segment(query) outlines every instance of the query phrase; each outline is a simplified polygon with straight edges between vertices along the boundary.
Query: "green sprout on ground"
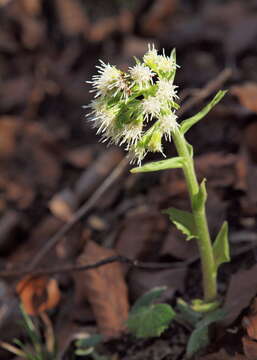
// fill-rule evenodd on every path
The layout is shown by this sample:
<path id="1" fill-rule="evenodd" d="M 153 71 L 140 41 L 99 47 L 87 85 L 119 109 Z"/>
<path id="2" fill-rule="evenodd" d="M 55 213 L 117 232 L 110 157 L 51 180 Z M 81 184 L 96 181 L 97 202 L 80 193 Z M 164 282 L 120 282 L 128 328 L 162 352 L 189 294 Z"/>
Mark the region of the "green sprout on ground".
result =
<path id="1" fill-rule="evenodd" d="M 36 323 L 36 319 L 32 319 L 21 306 L 20 309 L 21 309 L 22 319 L 21 325 L 23 328 L 27 339 L 26 343 L 18 339 L 14 339 L 12 344 L 0 341 L 0 347 L 16 355 L 20 358 L 28 360 L 55 360 L 57 355 L 57 351 L 52 326 L 47 315 L 43 313 L 41 315 L 41 320 L 42 320 L 44 336 L 41 334 L 40 327 L 38 323 Z"/>
<path id="2" fill-rule="evenodd" d="M 115 66 L 100 61 L 97 74 L 88 82 L 92 85 L 95 98 L 88 107 L 92 110 L 88 115 L 93 126 L 102 137 L 102 141 L 118 145 L 124 145 L 131 163 L 135 163 L 139 166 L 131 170 L 132 173 L 148 172 L 179 168 L 183 171 L 189 195 L 191 206 L 191 212 L 173 208 L 164 211 L 169 217 L 171 221 L 185 236 L 187 241 L 195 238 L 198 246 L 201 263 L 203 283 L 203 299 L 194 299 L 187 310 L 202 314 L 198 320 L 203 321 L 207 324 L 213 322 L 213 318 L 209 321 L 205 318 L 221 306 L 217 291 L 217 277 L 219 266 L 230 260 L 228 238 L 228 225 L 225 221 L 213 242 L 211 239 L 206 216 L 206 203 L 207 199 L 206 178 L 199 183 L 195 172 L 193 147 L 186 139 L 187 132 L 207 114 L 225 95 L 227 91 L 219 91 L 207 106 L 195 115 L 179 123 L 176 111 L 180 108 L 177 102 L 178 96 L 178 88 L 174 83 L 177 67 L 175 50 L 168 56 L 158 53 L 154 46 L 149 46 L 148 50 L 141 61 L 135 58 L 136 65 L 128 68 L 128 72 L 123 72 Z M 178 156 L 142 165 L 143 160 L 147 154 L 159 152 L 165 157 L 163 146 L 163 140 L 174 143 Z M 162 319 L 161 310 L 155 308 L 156 318 Z M 141 332 L 135 328 L 135 323 L 130 327 L 137 336 Z M 132 309 L 134 319 L 139 314 Z M 147 310 L 144 306 L 145 318 L 148 318 Z"/>

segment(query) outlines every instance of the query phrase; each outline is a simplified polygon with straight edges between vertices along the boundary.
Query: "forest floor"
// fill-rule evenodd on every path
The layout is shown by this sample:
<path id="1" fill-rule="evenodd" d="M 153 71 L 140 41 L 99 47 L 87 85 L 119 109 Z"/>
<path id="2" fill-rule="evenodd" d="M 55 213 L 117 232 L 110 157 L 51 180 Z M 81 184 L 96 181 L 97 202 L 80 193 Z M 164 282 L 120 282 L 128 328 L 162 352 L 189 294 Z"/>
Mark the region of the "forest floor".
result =
<path id="1" fill-rule="evenodd" d="M 199 256 L 194 240 L 186 242 L 161 211 L 171 206 L 187 209 L 189 205 L 187 192 L 182 173 L 178 170 L 147 174 L 131 174 L 123 149 L 102 145 L 85 117 L 86 110 L 81 107 L 92 99 L 89 84 L 85 83 L 96 71 L 95 67 L 100 59 L 125 69 L 132 64 L 133 56 L 142 57 L 150 42 L 169 53 L 175 46 L 179 66 L 176 82 L 180 90 L 181 118 L 190 116 L 202 108 L 219 89 L 228 89 L 228 93 L 222 101 L 206 118 L 190 132 L 188 139 L 194 146 L 198 179 L 207 178 L 208 200 L 207 207 L 211 236 L 215 236 L 224 220 L 228 219 L 231 250 L 231 262 L 222 266 L 219 273 L 219 291 L 222 295 L 227 316 L 215 329 L 210 344 L 196 359 L 209 360 L 257 360 L 257 222 L 257 8 L 256 1 L 210 1 L 146 0 L 126 2 L 119 1 L 45 0 L 0 0 L 0 298 L 0 340 L 11 343 L 13 339 L 22 336 L 22 327 L 16 325 L 20 318 L 19 304 L 21 300 L 27 312 L 53 330 L 58 349 L 58 359 L 73 359 L 75 340 L 86 334 L 102 333 L 105 340 L 98 351 L 110 359 L 123 360 L 183 360 L 190 331 L 181 324 L 174 324 L 159 338 L 139 340 L 127 334 L 124 325 L 130 307 L 138 297 L 157 286 L 168 286 L 161 300 L 174 305 L 178 296 L 188 301 L 202 296 Z M 109 257 L 118 255 L 145 263 L 145 268 L 116 262 L 88 271 L 76 271 L 76 267 L 88 265 Z M 172 145 L 166 143 L 165 150 L 168 155 L 176 154 Z M 5 351 L 0 351 L 1 359 L 15 358 Z M 159 159 L 150 155 L 147 160 Z"/>

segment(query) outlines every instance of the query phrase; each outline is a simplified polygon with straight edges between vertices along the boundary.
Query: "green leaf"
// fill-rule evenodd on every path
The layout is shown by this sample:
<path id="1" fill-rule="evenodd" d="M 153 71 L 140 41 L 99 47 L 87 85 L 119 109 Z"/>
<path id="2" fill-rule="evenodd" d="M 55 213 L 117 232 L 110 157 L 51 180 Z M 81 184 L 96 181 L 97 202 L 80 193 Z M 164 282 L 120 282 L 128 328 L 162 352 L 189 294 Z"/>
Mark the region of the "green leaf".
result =
<path id="1" fill-rule="evenodd" d="M 227 313 L 225 310 L 221 309 L 218 309 L 205 315 L 203 319 L 198 323 L 196 327 L 198 328 L 205 327 L 211 325 L 211 324 L 222 320 L 226 317 Z"/>
<path id="2" fill-rule="evenodd" d="M 207 105 L 199 112 L 195 115 L 181 122 L 181 126 L 180 129 L 183 134 L 185 134 L 192 126 L 198 122 L 204 117 L 205 117 L 208 112 L 223 98 L 227 91 L 228 90 L 222 91 L 220 90 L 211 101 L 208 105 Z"/>
<path id="3" fill-rule="evenodd" d="M 215 310 L 220 307 L 220 301 L 218 300 L 214 300 L 210 302 L 205 302 L 204 300 L 200 299 L 193 299 L 191 305 L 192 310 L 197 312 L 200 313 L 209 313 Z"/>
<path id="4" fill-rule="evenodd" d="M 163 287 L 155 287 L 141 296 L 135 303 L 132 308 L 130 312 L 131 314 L 138 311 L 141 307 L 143 307 L 150 306 L 153 302 L 155 300 L 159 298 L 164 292 L 167 288 L 166 286 L 161 286 Z"/>
<path id="5" fill-rule="evenodd" d="M 183 166 L 183 157 L 175 157 L 173 158 L 155 162 L 152 162 L 144 165 L 140 167 L 134 168 L 130 170 L 131 173 L 150 172 L 164 170 L 176 168 L 182 168 Z"/>
<path id="6" fill-rule="evenodd" d="M 193 206 L 194 210 L 200 210 L 204 208 L 205 203 L 207 199 L 206 183 L 206 179 L 204 178 L 201 183 L 199 187 L 199 189 L 198 193 L 194 196 L 193 201 Z"/>
<path id="7" fill-rule="evenodd" d="M 202 317 L 202 314 L 193 310 L 190 305 L 183 300 L 184 299 L 179 298 L 177 302 L 177 308 L 179 311 L 179 316 L 189 323 L 194 326 L 199 322 Z"/>
<path id="8" fill-rule="evenodd" d="M 187 344 L 186 355 L 189 359 L 191 357 L 201 349 L 205 347 L 209 344 L 209 334 L 208 327 L 203 327 L 201 328 L 197 328 L 192 332 L 190 336 Z"/>
<path id="9" fill-rule="evenodd" d="M 221 309 L 219 309 L 206 315 L 202 320 L 198 322 L 195 329 L 192 333 L 188 341 L 186 353 L 189 358 L 200 350 L 205 347 L 209 344 L 209 326 L 213 323 L 217 322 L 221 320 L 226 316 L 226 312 Z"/>
<path id="10" fill-rule="evenodd" d="M 149 306 L 140 307 L 137 312 L 132 312 L 129 316 L 127 323 L 128 328 L 132 334 L 139 338 L 153 337 L 160 336 L 163 331 L 168 328 L 171 321 L 176 315 L 173 309 L 169 305 L 165 304 L 153 304 Z"/>
<path id="11" fill-rule="evenodd" d="M 194 219 L 193 215 L 189 212 L 181 210 L 171 207 L 171 208 L 164 210 L 163 213 L 168 214 L 170 219 L 174 224 L 177 228 L 179 230 L 186 236 L 186 240 L 189 240 L 193 238 L 197 238 L 197 233 Z"/>
<path id="12" fill-rule="evenodd" d="M 222 226 L 214 242 L 213 247 L 213 252 L 215 261 L 216 269 L 216 271 L 221 264 L 222 264 L 230 261 L 230 255 L 228 237 L 228 223 L 225 221 Z"/>
<path id="13" fill-rule="evenodd" d="M 102 342 L 103 338 L 101 335 L 97 334 L 90 336 L 89 337 L 80 339 L 76 341 L 76 346 L 78 347 L 89 348 L 97 346 L 98 344 Z"/>
<path id="14" fill-rule="evenodd" d="M 193 154 L 194 154 L 193 150 L 193 146 L 185 140 L 186 141 L 186 145 L 189 152 L 190 157 L 193 158 Z"/>

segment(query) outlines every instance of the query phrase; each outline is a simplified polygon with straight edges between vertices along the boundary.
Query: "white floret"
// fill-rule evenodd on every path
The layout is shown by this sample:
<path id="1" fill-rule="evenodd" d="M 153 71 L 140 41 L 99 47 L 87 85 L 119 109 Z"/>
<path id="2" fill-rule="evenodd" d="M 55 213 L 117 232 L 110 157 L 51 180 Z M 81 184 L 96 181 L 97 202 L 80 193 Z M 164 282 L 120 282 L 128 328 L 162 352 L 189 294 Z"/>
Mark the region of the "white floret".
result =
<path id="1" fill-rule="evenodd" d="M 107 94 L 109 90 L 111 90 L 115 87 L 120 84 L 121 75 L 121 71 L 116 68 L 116 67 L 109 64 L 105 64 L 104 62 L 100 60 L 101 65 L 100 66 L 96 66 L 98 69 L 98 74 L 93 76 L 91 81 L 87 82 L 92 84 L 94 88 L 91 92 L 96 92 L 95 98 L 96 97 Z"/>
<path id="2" fill-rule="evenodd" d="M 156 96 L 165 101 L 172 101 L 178 97 L 176 89 L 179 87 L 175 85 L 174 85 L 172 81 L 167 80 L 163 79 L 161 79 L 157 81 L 158 89 L 156 95 Z"/>
<path id="3" fill-rule="evenodd" d="M 140 90 L 141 89 L 148 86 L 153 82 L 152 77 L 153 79 L 154 74 L 149 67 L 144 65 L 145 64 L 137 64 L 134 66 L 129 68 L 129 72 L 133 82 L 133 86 L 135 84 L 139 85 Z"/>
<path id="4" fill-rule="evenodd" d="M 156 49 L 155 48 L 154 44 L 150 45 L 149 43 L 148 46 L 148 50 L 146 54 L 143 57 L 144 62 L 149 66 L 152 64 L 156 64 L 158 60 L 158 54 Z"/>
<path id="5" fill-rule="evenodd" d="M 143 101 L 142 99 L 142 105 L 143 115 L 145 116 L 146 120 L 151 119 L 154 117 L 158 117 L 160 113 L 162 105 L 162 104 L 159 98 L 157 97 L 151 96 L 147 98 L 146 97 Z"/>
<path id="6" fill-rule="evenodd" d="M 131 123 L 133 124 L 126 125 L 122 132 L 122 139 L 120 143 L 120 145 L 127 143 L 126 150 L 128 151 L 131 147 L 132 146 L 136 145 L 137 142 L 141 139 L 142 135 L 142 124 L 135 124 Z"/>
<path id="7" fill-rule="evenodd" d="M 163 54 L 164 55 L 158 55 L 157 64 L 159 72 L 160 71 L 166 73 L 172 72 L 176 69 L 177 65 L 175 61 L 172 57 L 168 57 Z"/>
<path id="8" fill-rule="evenodd" d="M 164 115 L 159 118 L 159 123 L 160 129 L 163 133 L 165 137 L 166 140 L 171 141 L 171 133 L 175 131 L 179 128 L 179 124 L 177 122 L 177 117 L 172 111 L 170 114 Z"/>
<path id="9" fill-rule="evenodd" d="M 143 160 L 147 154 L 148 151 L 144 148 L 140 146 L 134 146 L 131 150 L 130 148 L 129 156 L 131 165 L 132 164 L 136 164 L 140 167 Z"/>

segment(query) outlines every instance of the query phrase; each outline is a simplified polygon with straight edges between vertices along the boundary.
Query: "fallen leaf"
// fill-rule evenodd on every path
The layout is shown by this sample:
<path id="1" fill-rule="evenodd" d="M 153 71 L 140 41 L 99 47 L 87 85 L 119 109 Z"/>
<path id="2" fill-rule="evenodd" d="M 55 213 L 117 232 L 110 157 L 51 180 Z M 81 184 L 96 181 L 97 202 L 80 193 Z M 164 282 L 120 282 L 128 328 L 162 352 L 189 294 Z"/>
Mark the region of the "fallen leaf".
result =
<path id="1" fill-rule="evenodd" d="M 68 151 L 67 152 L 65 156 L 66 161 L 68 162 L 75 167 L 82 168 L 84 168 L 90 165 L 93 160 L 93 151 L 92 146 L 81 146 Z"/>
<path id="2" fill-rule="evenodd" d="M 246 147 L 250 156 L 251 160 L 253 160 L 253 162 L 257 163 L 257 146 L 256 142 L 257 132 L 257 122 L 252 122 L 254 123 L 251 123 L 245 128 L 243 136 L 243 143 Z M 257 109 L 257 90 L 256 92 L 256 100 L 255 98 L 256 107 Z M 256 83 L 256 87 L 257 89 L 257 85 Z"/>
<path id="3" fill-rule="evenodd" d="M 57 13 L 62 30 L 66 35 L 71 36 L 77 35 L 83 33 L 89 32 L 89 26 L 90 26 L 84 6 L 81 6 L 80 2 L 76 0 L 55 0 Z"/>
<path id="4" fill-rule="evenodd" d="M 251 339 L 246 336 L 242 338 L 244 352 L 246 356 L 247 360 L 256 360 L 257 358 L 257 342 Z"/>
<path id="5" fill-rule="evenodd" d="M 221 187 L 232 185 L 235 179 L 235 165 L 238 158 L 233 154 L 226 154 L 219 152 L 212 152 L 201 155 L 196 158 L 196 167 L 197 173 L 200 178 L 206 177 L 208 179 L 208 183 L 210 183 L 214 186 L 223 186 Z"/>
<path id="6" fill-rule="evenodd" d="M 224 309 L 228 314 L 222 324 L 226 326 L 230 325 L 235 321 L 242 311 L 242 310 L 248 306 L 252 298 L 256 295 L 257 281 L 257 264 L 251 268 L 247 270 L 241 270 L 231 276 L 230 282 L 226 296 L 224 307 Z"/>
<path id="7" fill-rule="evenodd" d="M 164 242 L 160 252 L 161 255 L 168 255 L 166 254 L 173 256 L 178 259 L 184 260 L 188 260 L 198 256 L 198 252 L 197 245 L 195 241 L 185 241 L 184 235 L 180 233 L 180 231 L 175 228 L 176 227 L 171 226 L 167 235 L 164 239 Z"/>
<path id="8" fill-rule="evenodd" d="M 241 104 L 242 105 L 247 108 L 247 109 L 257 113 L 257 83 L 251 82 L 247 82 L 242 85 L 234 86 L 231 89 L 231 94 L 237 96 Z"/>
<path id="9" fill-rule="evenodd" d="M 219 350 L 221 351 L 215 353 L 209 354 L 205 356 L 200 358 L 199 360 L 246 360 L 248 359 L 244 356 L 240 354 L 230 355 L 223 349 Z"/>
<path id="10" fill-rule="evenodd" d="M 143 17 L 141 21 L 142 23 L 142 29 L 144 33 L 144 34 L 151 35 L 155 35 L 165 28 L 164 27 L 164 26 L 168 19 L 169 22 L 171 20 L 170 19 L 177 9 L 178 0 L 157 0 L 155 1 L 154 1 L 152 6 L 149 12 Z"/>
<path id="11" fill-rule="evenodd" d="M 249 337 L 254 340 L 257 340 L 257 298 L 255 298 L 250 308 L 250 313 L 246 316 L 243 318 L 242 323 L 246 330 Z"/>
<path id="12" fill-rule="evenodd" d="M 61 297 L 61 294 L 56 280 L 52 278 L 46 276 L 34 277 L 30 276 L 26 276 L 17 284 L 16 289 L 19 296 L 26 312 L 30 315 L 37 315 L 40 313 L 53 308 L 58 305 Z"/>
<path id="13" fill-rule="evenodd" d="M 33 16 L 39 16 L 42 10 L 42 4 L 41 0 L 22 0 L 21 3 L 24 10 L 28 15 Z"/>
<path id="14" fill-rule="evenodd" d="M 125 329 L 125 321 L 127 320 L 129 307 L 128 298 L 128 292 L 123 273 L 121 263 L 115 262 L 91 270 L 78 273 L 75 275 L 76 293 L 76 298 L 78 303 L 82 303 L 84 300 L 88 300 L 92 307 L 99 330 L 106 338 L 111 338 L 119 336 Z M 114 250 L 104 248 L 92 241 L 88 241 L 81 256 L 78 259 L 78 264 L 82 265 L 91 264 L 117 254 Z"/>
<path id="15" fill-rule="evenodd" d="M 0 118 L 0 155 L 1 159 L 3 158 L 7 158 L 12 155 L 13 155 L 16 149 L 16 139 L 22 125 L 22 121 L 15 117 L 9 116 L 4 116 Z"/>
<path id="16" fill-rule="evenodd" d="M 160 239 L 161 233 L 165 231 L 166 227 L 166 223 L 165 218 L 156 212 L 150 211 L 147 209 L 138 208 L 134 213 L 128 215 L 124 222 L 121 230 L 115 247 L 118 253 L 133 259 L 138 259 L 146 257 L 149 255 L 154 253 L 157 245 L 160 246 Z"/>
<path id="17" fill-rule="evenodd" d="M 168 288 L 167 289 L 164 295 L 170 299 L 175 293 L 178 289 L 182 294 L 184 291 L 185 279 L 187 272 L 187 267 L 161 270 L 148 271 L 139 269 L 132 269 L 129 274 L 129 279 L 131 298 L 136 299 L 140 297 L 145 293 L 156 287 L 164 286 Z"/>

